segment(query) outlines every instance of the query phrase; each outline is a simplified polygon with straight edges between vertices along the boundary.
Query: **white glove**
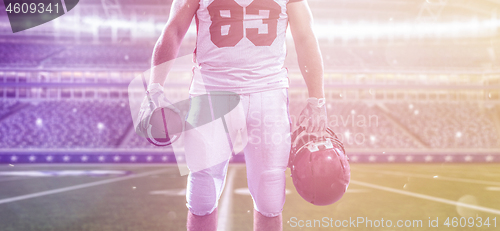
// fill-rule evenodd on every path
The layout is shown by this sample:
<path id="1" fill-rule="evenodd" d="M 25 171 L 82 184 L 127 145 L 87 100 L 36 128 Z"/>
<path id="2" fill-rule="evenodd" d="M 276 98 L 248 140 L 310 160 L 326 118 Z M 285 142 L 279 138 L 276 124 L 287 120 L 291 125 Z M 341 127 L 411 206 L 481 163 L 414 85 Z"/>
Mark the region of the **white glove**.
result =
<path id="1" fill-rule="evenodd" d="M 326 111 L 325 98 L 321 98 L 319 99 L 311 97 L 306 101 L 308 102 L 305 108 L 301 112 L 298 120 L 296 125 L 298 126 L 300 125 L 306 127 L 306 133 L 321 133 L 326 131 L 327 125 L 327 115 Z M 301 125 L 307 121 L 307 125 Z"/>
<path id="2" fill-rule="evenodd" d="M 163 107 L 169 108 L 178 113 L 180 111 L 172 105 L 169 100 L 165 97 L 163 88 L 159 83 L 154 83 L 149 85 L 146 92 L 146 96 L 144 98 L 140 108 L 138 119 L 139 121 L 137 129 L 136 127 L 136 132 L 146 137 L 147 132 L 151 125 L 150 121 L 152 113 L 158 108 L 165 108 Z"/>

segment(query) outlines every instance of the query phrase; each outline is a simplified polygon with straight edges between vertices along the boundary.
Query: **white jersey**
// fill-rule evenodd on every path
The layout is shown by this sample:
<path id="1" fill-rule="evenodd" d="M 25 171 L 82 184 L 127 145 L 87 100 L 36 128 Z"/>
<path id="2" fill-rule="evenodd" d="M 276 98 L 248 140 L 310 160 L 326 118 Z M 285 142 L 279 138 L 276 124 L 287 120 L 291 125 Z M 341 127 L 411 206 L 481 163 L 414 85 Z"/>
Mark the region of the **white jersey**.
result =
<path id="1" fill-rule="evenodd" d="M 200 0 L 200 6 L 196 13 L 197 35 L 196 49 L 194 54 L 195 66 L 193 70 L 193 79 L 190 89 L 190 94 L 202 94 L 208 91 L 230 91 L 240 94 L 250 93 L 288 87 L 289 83 L 287 76 L 287 70 L 283 67 L 286 54 L 285 37 L 288 20 L 286 7 L 288 3 L 301 0 Z"/>

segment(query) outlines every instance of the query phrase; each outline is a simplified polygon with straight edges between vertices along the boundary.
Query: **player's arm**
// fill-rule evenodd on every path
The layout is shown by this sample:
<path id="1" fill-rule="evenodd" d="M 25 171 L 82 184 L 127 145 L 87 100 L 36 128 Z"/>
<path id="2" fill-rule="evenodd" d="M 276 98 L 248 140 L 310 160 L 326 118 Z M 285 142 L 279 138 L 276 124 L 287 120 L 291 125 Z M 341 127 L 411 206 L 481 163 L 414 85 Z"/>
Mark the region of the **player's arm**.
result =
<path id="1" fill-rule="evenodd" d="M 324 98 L 324 91 L 323 74 L 324 70 L 323 65 L 323 61 L 317 39 L 312 29 L 313 19 L 309 6 L 306 0 L 300 0 L 302 1 L 292 2 L 287 5 L 287 12 L 289 19 L 289 23 L 297 54 L 299 67 L 308 89 L 309 97 Z"/>
<path id="2" fill-rule="evenodd" d="M 324 132 L 327 126 L 327 116 L 324 98 L 323 67 L 323 63 L 317 39 L 312 29 L 313 21 L 312 15 L 309 7 L 307 1 L 303 0 L 291 2 L 287 5 L 287 12 L 289 19 L 289 23 L 297 54 L 299 67 L 308 89 L 309 96 L 308 103 L 300 114 L 296 126 L 306 122 L 307 132 Z"/>
<path id="3" fill-rule="evenodd" d="M 184 37 L 199 6 L 199 0 L 173 0 L 170 12 L 170 16 L 154 48 L 153 52 L 151 66 L 152 64 L 152 76 L 149 84 L 158 83 L 163 86 L 168 73 L 174 61 L 177 57 L 181 43 Z"/>
<path id="4" fill-rule="evenodd" d="M 171 67 L 178 54 L 179 49 L 183 38 L 187 31 L 194 15 L 199 6 L 199 0 L 173 0 L 169 18 L 154 48 L 152 58 L 151 67 L 151 75 L 145 96 L 141 105 L 137 119 L 134 124 L 137 133 L 148 138 L 148 131 L 153 112 L 160 107 L 165 107 L 169 108 L 175 112 L 179 112 L 171 104 L 165 96 L 163 89 L 164 82 Z"/>

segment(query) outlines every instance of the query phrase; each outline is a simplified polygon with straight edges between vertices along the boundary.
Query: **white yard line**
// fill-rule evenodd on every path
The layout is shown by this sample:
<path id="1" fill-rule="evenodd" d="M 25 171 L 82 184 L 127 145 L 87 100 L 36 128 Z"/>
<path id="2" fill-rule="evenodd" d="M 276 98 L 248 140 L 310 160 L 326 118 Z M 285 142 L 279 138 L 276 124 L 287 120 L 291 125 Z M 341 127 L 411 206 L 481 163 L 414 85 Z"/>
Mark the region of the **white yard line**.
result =
<path id="1" fill-rule="evenodd" d="M 3 204 L 23 200 L 39 197 L 60 193 L 74 190 L 86 188 L 101 185 L 122 181 L 149 176 L 152 175 L 164 173 L 170 171 L 169 169 L 161 169 L 159 170 L 151 171 L 138 174 L 132 175 L 116 178 L 104 180 L 88 183 L 72 186 L 51 190 L 19 196 L 4 199 L 0 199 L 0 204 Z"/>
<path id="2" fill-rule="evenodd" d="M 469 179 L 458 178 L 441 176 L 438 174 L 430 175 L 420 174 L 408 173 L 393 171 L 370 170 L 366 169 L 357 168 L 353 171 L 368 172 L 379 173 L 388 175 L 397 176 L 413 177 L 437 180 L 441 180 L 457 182 L 470 183 L 476 184 L 493 185 L 500 186 L 500 182 L 492 181 L 477 180 Z"/>
<path id="3" fill-rule="evenodd" d="M 413 197 L 431 201 L 437 202 L 454 206 L 459 206 L 471 209 L 490 213 L 500 215 L 500 210 L 485 207 L 481 206 L 473 205 L 460 202 L 432 196 L 416 193 L 406 191 L 392 188 L 373 184 L 368 183 L 354 180 L 351 180 L 350 183 L 351 184 L 367 187 L 380 190 L 394 193 Z"/>

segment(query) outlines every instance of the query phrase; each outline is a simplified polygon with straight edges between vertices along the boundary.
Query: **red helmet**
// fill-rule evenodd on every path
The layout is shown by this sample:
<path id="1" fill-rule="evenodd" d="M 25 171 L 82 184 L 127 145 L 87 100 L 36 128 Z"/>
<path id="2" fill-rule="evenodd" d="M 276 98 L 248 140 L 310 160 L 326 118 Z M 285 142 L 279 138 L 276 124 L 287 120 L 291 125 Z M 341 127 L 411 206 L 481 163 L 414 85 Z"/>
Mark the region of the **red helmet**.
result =
<path id="1" fill-rule="evenodd" d="M 350 167 L 348 161 L 349 160 L 345 152 L 343 145 L 331 129 L 327 128 L 326 133 L 323 137 L 319 137 L 315 134 L 307 133 L 304 127 L 300 127 L 292 133 L 292 143 L 289 164 L 294 185 L 298 193 L 307 201 L 315 205 L 329 205 L 334 203 L 340 199 L 346 191 L 350 180 Z"/>

